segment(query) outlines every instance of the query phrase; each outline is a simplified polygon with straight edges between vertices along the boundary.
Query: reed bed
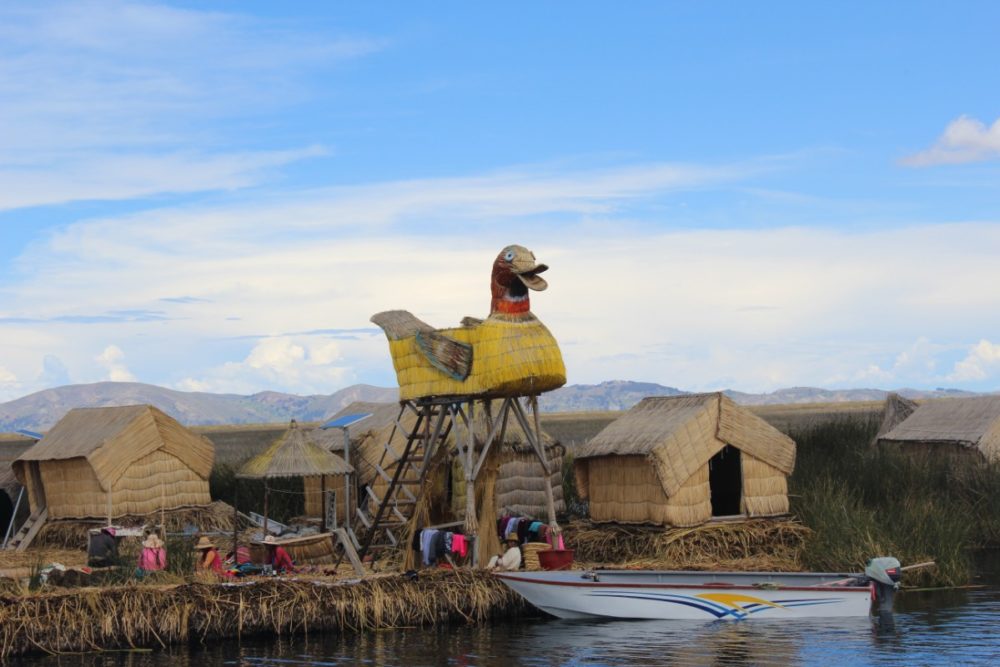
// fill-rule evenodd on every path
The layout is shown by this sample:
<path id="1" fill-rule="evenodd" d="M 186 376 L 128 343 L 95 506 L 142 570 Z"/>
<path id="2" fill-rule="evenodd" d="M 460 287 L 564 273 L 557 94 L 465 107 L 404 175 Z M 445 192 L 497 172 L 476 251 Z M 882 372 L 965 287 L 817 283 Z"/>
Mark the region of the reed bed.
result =
<path id="1" fill-rule="evenodd" d="M 381 628 L 428 625 L 442 622 L 473 623 L 531 613 L 524 601 L 488 573 L 470 571 L 435 571 L 421 574 L 415 582 L 400 576 L 372 577 L 352 584 L 320 579 L 260 579 L 235 584 L 201 583 L 161 586 L 131 586 L 16 596 L 0 596 L 0 661 L 9 656 L 36 652 L 59 653 L 128 648 L 155 648 L 177 643 L 262 634 L 287 635 L 314 632 L 345 631 L 357 632 Z"/>
<path id="2" fill-rule="evenodd" d="M 797 521 L 760 519 L 741 522 L 710 523 L 695 527 L 670 529 L 612 524 L 596 525 L 580 521 L 569 524 L 564 531 L 567 546 L 575 550 L 575 561 L 584 566 L 609 566 L 631 568 L 763 570 L 780 571 L 802 571 L 801 553 L 810 530 Z"/>
<path id="3" fill-rule="evenodd" d="M 938 567 L 919 571 L 906 582 L 912 585 L 942 586 L 968 584 L 972 572 L 971 549 L 1000 546 L 1000 465 L 954 455 L 955 451 L 945 446 L 929 449 L 870 445 L 881 421 L 876 417 L 850 417 L 835 419 L 792 434 L 798 443 L 797 467 L 789 481 L 793 512 L 813 530 L 802 557 L 808 569 L 862 569 L 868 557 L 886 555 L 897 556 L 904 565 L 935 559 Z"/>

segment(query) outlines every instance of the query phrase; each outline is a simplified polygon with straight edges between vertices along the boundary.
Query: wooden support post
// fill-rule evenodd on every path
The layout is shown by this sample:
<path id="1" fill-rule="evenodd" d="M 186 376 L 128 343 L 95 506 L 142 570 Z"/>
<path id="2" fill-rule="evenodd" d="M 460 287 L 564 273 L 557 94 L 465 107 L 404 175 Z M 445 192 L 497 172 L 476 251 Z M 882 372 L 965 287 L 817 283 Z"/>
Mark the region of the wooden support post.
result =
<path id="1" fill-rule="evenodd" d="M 234 484 L 234 492 L 233 507 L 234 511 L 233 518 L 233 552 L 234 564 L 238 564 L 238 508 L 238 502 L 239 480 L 237 479 Z M 164 533 L 163 538 L 166 539 L 166 527 L 164 523 L 163 531 Z"/>
<path id="2" fill-rule="evenodd" d="M 321 495 L 320 499 L 321 511 L 321 531 L 319 532 L 325 533 L 327 529 L 326 512 L 326 474 L 321 474 Z"/>
<path id="3" fill-rule="evenodd" d="M 266 537 L 268 533 L 268 515 L 269 488 L 267 479 L 265 476 L 264 481 L 265 487 L 264 510 L 264 517 L 263 526 L 264 536 Z"/>

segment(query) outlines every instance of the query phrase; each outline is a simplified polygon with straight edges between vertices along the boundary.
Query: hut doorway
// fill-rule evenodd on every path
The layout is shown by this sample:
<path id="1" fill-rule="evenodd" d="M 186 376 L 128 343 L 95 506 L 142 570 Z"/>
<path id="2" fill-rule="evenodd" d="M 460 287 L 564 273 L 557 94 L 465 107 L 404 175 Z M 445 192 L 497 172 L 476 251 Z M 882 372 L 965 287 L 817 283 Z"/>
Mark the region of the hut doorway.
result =
<path id="1" fill-rule="evenodd" d="M 712 512 L 712 516 L 716 517 L 737 515 L 741 513 L 742 481 L 742 476 L 740 450 L 730 445 L 726 445 L 723 449 L 716 453 L 709 462 L 709 478 Z"/>
<path id="2" fill-rule="evenodd" d="M 6 535 L 10 523 L 14 517 L 14 506 L 10 498 L 4 490 L 0 489 L 0 535 Z M 0 542 L 3 542 L 3 537 L 0 537 Z"/>

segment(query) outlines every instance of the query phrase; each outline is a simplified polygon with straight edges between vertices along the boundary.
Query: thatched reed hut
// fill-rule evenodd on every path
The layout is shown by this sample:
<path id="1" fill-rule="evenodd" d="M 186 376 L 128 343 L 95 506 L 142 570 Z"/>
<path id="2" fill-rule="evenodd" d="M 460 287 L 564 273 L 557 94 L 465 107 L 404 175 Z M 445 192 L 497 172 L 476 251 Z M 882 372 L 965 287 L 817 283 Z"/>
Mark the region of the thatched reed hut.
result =
<path id="1" fill-rule="evenodd" d="M 592 521 L 673 526 L 694 526 L 715 517 L 739 515 L 753 517 L 781 515 L 788 512 L 787 479 L 795 464 L 795 442 L 719 392 L 671 397 L 647 397 L 575 452 L 575 471 L 580 497 L 588 499 Z"/>
<path id="2" fill-rule="evenodd" d="M 343 480 L 343 476 L 352 474 L 355 469 L 343 459 L 315 442 L 305 430 L 300 428 L 295 420 L 291 420 L 288 430 L 266 450 L 246 462 L 236 474 L 237 478 L 252 479 L 300 478 L 321 480 L 316 495 L 318 499 L 316 516 L 324 516 L 322 505 L 322 493 L 327 490 L 335 491 L 336 487 L 325 487 L 321 481 L 325 479 Z M 342 521 L 347 508 L 338 504 L 338 520 Z M 265 494 L 265 519 L 267 514 L 267 498 Z"/>
<path id="3" fill-rule="evenodd" d="M 117 407 L 72 409 L 39 441 L 14 461 L 13 468 L 18 480 L 25 485 L 32 513 L 38 513 L 47 507 L 49 519 L 113 518 L 128 515 L 144 515 L 164 509 L 207 505 L 211 503 L 208 481 L 214 459 L 214 447 L 208 439 L 192 432 L 155 407 L 146 404 Z"/>
<path id="4" fill-rule="evenodd" d="M 978 397 L 937 399 L 921 404 L 904 420 L 879 438 L 877 443 L 881 446 L 895 445 L 912 452 L 937 452 L 971 456 L 989 461 L 1000 461 L 1000 395 Z"/>

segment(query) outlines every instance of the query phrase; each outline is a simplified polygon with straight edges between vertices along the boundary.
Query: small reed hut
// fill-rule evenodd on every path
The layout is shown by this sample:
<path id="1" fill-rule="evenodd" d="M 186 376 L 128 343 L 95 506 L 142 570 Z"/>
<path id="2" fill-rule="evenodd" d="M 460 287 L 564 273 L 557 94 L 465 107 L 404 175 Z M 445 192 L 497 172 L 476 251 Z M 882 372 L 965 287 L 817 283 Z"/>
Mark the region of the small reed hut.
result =
<path id="1" fill-rule="evenodd" d="M 214 460 L 214 447 L 208 439 L 192 432 L 163 412 L 149 404 L 117 407 L 72 409 L 39 441 L 14 461 L 13 468 L 20 482 L 25 485 L 33 514 L 47 507 L 49 519 L 113 518 L 128 515 L 144 515 L 159 511 L 210 504 L 209 477 Z"/>
<path id="2" fill-rule="evenodd" d="M 695 526 L 716 517 L 739 515 L 750 517 L 773 516 L 788 513 L 787 476 L 794 470 L 795 442 L 721 393 L 645 398 L 575 452 L 575 471 L 580 498 L 588 499 L 592 521 L 671 526 Z"/>
<path id="3" fill-rule="evenodd" d="M 909 452 L 937 452 L 961 455 L 968 455 L 988 461 L 1000 461 L 1000 396 L 985 396 L 981 397 L 955 398 L 931 400 L 918 406 L 907 418 L 877 439 L 880 446 L 895 445 Z"/>
<path id="4" fill-rule="evenodd" d="M 265 479 L 265 501 L 264 508 L 265 528 L 267 523 L 268 494 L 267 479 L 296 477 L 305 479 L 314 478 L 321 480 L 331 478 L 343 480 L 343 476 L 352 474 L 354 469 L 339 456 L 329 451 L 312 440 L 304 429 L 299 428 L 296 420 L 291 420 L 288 430 L 266 450 L 245 463 L 235 477 L 243 479 Z M 322 499 L 322 492 L 327 490 L 321 483 L 319 495 Z M 323 518 L 325 523 L 325 513 L 321 510 L 316 514 Z M 329 490 L 335 491 L 337 487 L 333 486 Z"/>

